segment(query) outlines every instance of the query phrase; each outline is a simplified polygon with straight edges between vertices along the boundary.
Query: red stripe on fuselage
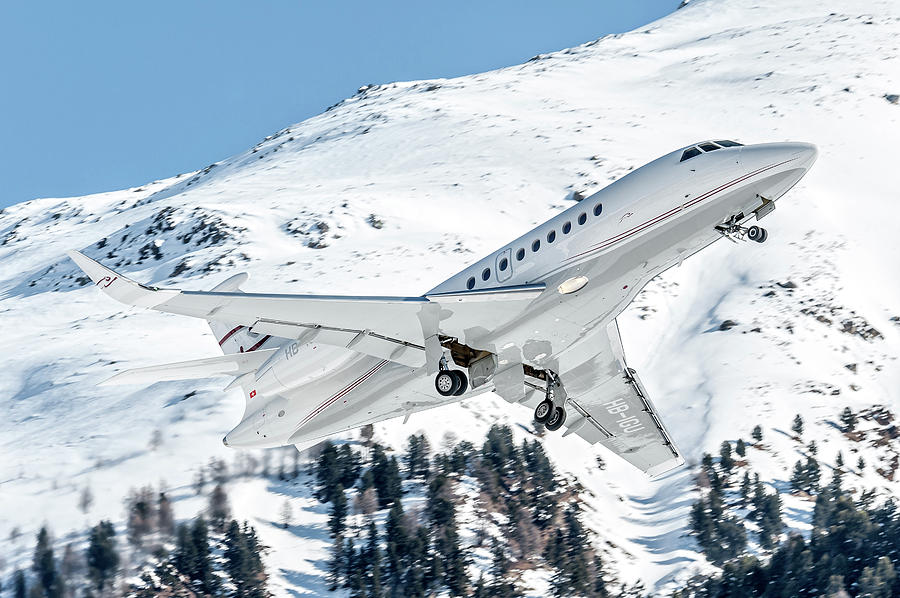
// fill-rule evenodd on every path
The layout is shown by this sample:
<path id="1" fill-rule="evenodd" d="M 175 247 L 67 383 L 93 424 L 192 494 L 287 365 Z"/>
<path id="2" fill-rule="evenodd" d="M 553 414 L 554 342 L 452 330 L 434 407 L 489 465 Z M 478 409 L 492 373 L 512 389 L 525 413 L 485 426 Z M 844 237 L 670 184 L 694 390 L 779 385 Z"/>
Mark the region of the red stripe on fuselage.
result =
<path id="1" fill-rule="evenodd" d="M 353 390 L 374 374 L 378 370 L 388 363 L 388 360 L 384 360 L 337 393 L 328 398 L 302 420 L 297 427 L 297 430 L 332 404 Z"/>

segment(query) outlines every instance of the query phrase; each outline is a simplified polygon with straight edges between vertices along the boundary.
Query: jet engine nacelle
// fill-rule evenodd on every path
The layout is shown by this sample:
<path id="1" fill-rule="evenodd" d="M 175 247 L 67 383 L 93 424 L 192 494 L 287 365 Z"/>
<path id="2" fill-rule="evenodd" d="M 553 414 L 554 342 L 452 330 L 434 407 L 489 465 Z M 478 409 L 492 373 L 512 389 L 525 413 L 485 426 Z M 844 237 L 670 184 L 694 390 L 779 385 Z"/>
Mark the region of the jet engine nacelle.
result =
<path id="1" fill-rule="evenodd" d="M 260 367 L 256 376 L 255 392 L 263 396 L 272 396 L 314 381 L 342 368 L 349 361 L 358 355 L 354 352 L 344 348 L 318 344 L 314 342 L 289 342 Z"/>

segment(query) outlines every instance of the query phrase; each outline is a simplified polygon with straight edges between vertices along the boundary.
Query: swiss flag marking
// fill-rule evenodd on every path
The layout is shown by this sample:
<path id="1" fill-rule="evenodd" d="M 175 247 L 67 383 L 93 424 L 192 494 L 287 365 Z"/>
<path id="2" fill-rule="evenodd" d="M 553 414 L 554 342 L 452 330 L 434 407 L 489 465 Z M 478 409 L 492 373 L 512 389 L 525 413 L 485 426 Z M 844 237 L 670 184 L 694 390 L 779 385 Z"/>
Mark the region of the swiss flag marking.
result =
<path id="1" fill-rule="evenodd" d="M 251 399 L 255 397 L 256 395 L 256 390 L 252 390 L 249 394 L 249 396 Z"/>

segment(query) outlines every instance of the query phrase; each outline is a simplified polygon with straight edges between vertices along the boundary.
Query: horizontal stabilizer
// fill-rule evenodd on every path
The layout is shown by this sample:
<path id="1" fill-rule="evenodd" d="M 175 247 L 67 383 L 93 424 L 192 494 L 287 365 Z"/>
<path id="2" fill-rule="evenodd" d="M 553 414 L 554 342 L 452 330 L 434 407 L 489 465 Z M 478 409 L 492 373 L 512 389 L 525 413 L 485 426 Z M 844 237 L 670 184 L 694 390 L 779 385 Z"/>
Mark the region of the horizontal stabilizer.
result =
<path id="1" fill-rule="evenodd" d="M 256 370 L 276 352 L 279 348 L 273 348 L 188 361 L 145 367 L 122 371 L 100 384 L 100 386 L 134 384 L 150 384 L 163 381 L 198 379 L 219 376 L 232 376 L 236 377 Z"/>

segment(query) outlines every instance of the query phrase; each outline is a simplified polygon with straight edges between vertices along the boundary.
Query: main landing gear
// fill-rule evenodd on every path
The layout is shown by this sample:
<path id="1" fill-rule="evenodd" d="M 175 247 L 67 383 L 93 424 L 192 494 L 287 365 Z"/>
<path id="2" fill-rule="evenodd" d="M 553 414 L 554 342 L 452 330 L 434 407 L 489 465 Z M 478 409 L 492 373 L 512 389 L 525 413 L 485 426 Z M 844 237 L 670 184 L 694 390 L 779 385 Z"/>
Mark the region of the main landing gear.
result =
<path id="1" fill-rule="evenodd" d="M 552 431 L 557 431 L 562 427 L 566 419 L 565 400 L 566 394 L 561 382 L 556 374 L 548 370 L 545 371 L 547 384 L 545 394 L 545 398 L 539 403 L 535 409 L 534 416 L 535 421 L 544 424 L 547 430 Z"/>
<path id="2" fill-rule="evenodd" d="M 468 389 L 468 380 L 466 374 L 460 370 L 452 370 L 448 369 L 446 359 L 441 358 L 441 368 L 435 378 L 435 387 L 438 393 L 442 396 L 459 396 L 465 393 Z"/>
<path id="3" fill-rule="evenodd" d="M 744 227 L 739 224 L 738 217 L 731 217 L 728 221 L 716 226 L 716 230 L 725 237 L 735 242 L 742 239 L 762 243 L 766 241 L 768 235 L 766 229 L 755 225 L 748 227 Z"/>

